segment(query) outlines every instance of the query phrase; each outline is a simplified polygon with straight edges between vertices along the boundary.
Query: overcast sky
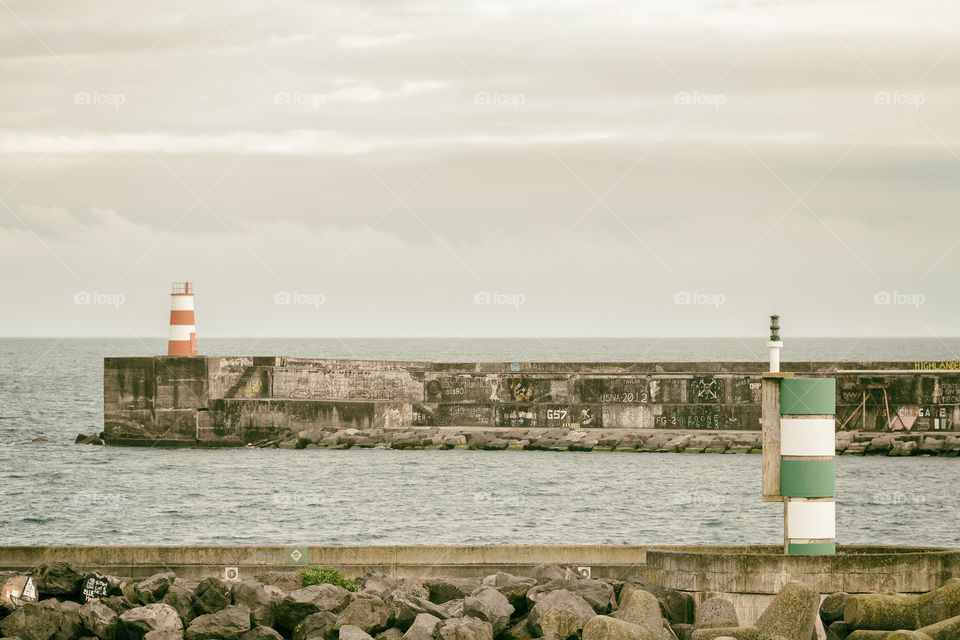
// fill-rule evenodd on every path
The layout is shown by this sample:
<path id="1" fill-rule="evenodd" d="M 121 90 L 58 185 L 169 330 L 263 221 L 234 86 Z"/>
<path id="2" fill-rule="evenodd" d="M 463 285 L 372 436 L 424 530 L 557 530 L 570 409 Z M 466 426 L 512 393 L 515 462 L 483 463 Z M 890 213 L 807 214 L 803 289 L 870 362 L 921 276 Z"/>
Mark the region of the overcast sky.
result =
<path id="1" fill-rule="evenodd" d="M 350 2 L 203 0 L 122 1 L 0 0 L 0 296 L 0 336 L 162 336 L 167 330 L 170 282 L 195 281 L 198 335 L 205 336 L 762 336 L 768 314 L 779 311 L 793 336 L 958 336 L 960 224 L 960 4 L 954 1 L 571 1 L 565 0 Z"/>

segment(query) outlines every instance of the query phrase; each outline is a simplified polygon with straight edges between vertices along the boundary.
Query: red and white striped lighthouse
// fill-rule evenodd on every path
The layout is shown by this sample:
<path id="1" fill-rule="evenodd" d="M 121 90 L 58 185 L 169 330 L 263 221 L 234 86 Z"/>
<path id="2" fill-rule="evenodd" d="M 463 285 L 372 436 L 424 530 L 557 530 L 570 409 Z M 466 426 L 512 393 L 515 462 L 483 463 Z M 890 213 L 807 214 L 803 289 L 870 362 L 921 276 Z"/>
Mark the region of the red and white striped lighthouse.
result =
<path id="1" fill-rule="evenodd" d="M 171 297 L 170 326 L 168 348 L 168 356 L 197 356 L 197 346 L 194 307 L 194 293 L 192 284 L 189 282 L 173 283 Z"/>

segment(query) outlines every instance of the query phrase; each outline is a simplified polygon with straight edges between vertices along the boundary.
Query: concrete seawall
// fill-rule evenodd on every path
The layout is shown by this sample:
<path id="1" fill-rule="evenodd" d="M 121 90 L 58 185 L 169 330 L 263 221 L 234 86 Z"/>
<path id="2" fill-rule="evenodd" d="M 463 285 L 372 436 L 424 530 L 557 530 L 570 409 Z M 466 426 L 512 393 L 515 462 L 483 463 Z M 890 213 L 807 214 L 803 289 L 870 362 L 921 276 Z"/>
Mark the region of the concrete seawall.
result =
<path id="1" fill-rule="evenodd" d="M 539 564 L 559 564 L 580 575 L 621 580 L 643 578 L 668 588 L 689 593 L 697 603 L 718 595 L 732 601 L 741 619 L 754 621 L 788 580 L 802 580 L 823 595 L 839 591 L 851 594 L 876 592 L 923 593 L 936 588 L 960 571 L 960 549 L 912 547 L 839 547 L 837 556 L 784 556 L 781 547 L 765 546 L 477 546 L 386 546 L 342 547 L 320 546 L 123 546 L 119 547 L 21 546 L 0 547 L 0 570 L 25 572 L 46 561 L 64 561 L 84 570 L 137 579 L 172 570 L 183 579 L 195 581 L 210 577 L 240 581 L 271 570 L 316 566 L 333 566 L 352 578 L 374 569 L 393 577 L 424 579 L 436 577 L 479 578 L 501 571 L 523 576 L 530 573 Z"/>
<path id="2" fill-rule="evenodd" d="M 159 357 L 104 359 L 104 429 L 108 444 L 164 444 L 190 446 L 236 446 L 292 433 L 323 429 L 399 429 L 442 426 L 513 428 L 690 430 L 760 430 L 760 375 L 767 367 L 762 363 L 440 363 L 264 357 Z M 859 362 L 855 363 L 784 363 L 782 369 L 806 377 L 835 377 L 838 381 L 837 419 L 843 426 L 866 429 L 953 430 L 960 428 L 960 363 Z"/>
<path id="3" fill-rule="evenodd" d="M 398 577 L 419 577 L 447 576 L 480 578 L 500 570 L 521 573 L 540 564 L 559 564 L 591 567 L 597 577 L 621 578 L 643 571 L 647 552 L 653 546 L 541 545 L 467 545 L 459 546 L 411 545 L 407 546 L 52 546 L 0 546 L 0 570 L 25 570 L 43 561 L 65 561 L 78 566 L 131 577 L 145 577 L 164 570 L 173 570 L 181 577 L 197 580 L 207 577 L 223 577 L 225 568 L 237 567 L 242 579 L 267 570 L 303 566 L 334 566 L 352 577 L 374 569 Z"/>

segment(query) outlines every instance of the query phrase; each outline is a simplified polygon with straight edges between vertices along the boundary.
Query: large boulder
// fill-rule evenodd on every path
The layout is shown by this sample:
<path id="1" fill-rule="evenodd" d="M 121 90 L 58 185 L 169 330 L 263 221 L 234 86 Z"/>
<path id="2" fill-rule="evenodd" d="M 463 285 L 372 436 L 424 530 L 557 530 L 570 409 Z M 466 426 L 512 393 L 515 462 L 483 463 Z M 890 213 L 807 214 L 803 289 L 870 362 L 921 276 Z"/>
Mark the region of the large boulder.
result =
<path id="1" fill-rule="evenodd" d="M 386 596 L 385 600 L 392 610 L 395 622 L 400 629 L 404 630 L 414 623 L 415 619 L 421 614 L 429 614 L 440 619 L 445 619 L 451 617 L 459 617 L 462 613 L 462 606 L 457 616 L 453 616 L 448 613 L 447 608 L 452 603 L 463 603 L 463 600 L 449 601 L 443 605 L 436 605 L 425 598 L 396 590 Z"/>
<path id="2" fill-rule="evenodd" d="M 162 603 L 167 604 L 175 609 L 185 625 L 187 625 L 198 615 L 202 613 L 196 609 L 194 601 L 194 595 L 192 590 L 181 584 L 174 583 L 170 586 L 161 600 Z"/>
<path id="3" fill-rule="evenodd" d="M 844 622 L 852 629 L 875 630 L 884 630 L 915 629 L 918 625 L 917 605 L 918 601 L 916 596 L 906 596 L 895 594 L 855 594 L 846 600 L 844 608 Z"/>
<path id="4" fill-rule="evenodd" d="M 266 626 L 258 626 L 245 633 L 240 638 L 240 640 L 283 640 L 283 636 L 275 630 Z"/>
<path id="5" fill-rule="evenodd" d="M 21 604 L 9 615 L 0 622 L 0 630 L 3 636 L 13 638 L 17 637 L 23 640 L 49 640 L 59 631 L 62 621 L 62 614 L 59 604 L 56 600 L 51 599 L 36 603 L 32 602 Z"/>
<path id="6" fill-rule="evenodd" d="M 293 632 L 293 640 L 331 639 L 338 635 L 334 629 L 337 619 L 336 615 L 327 611 L 321 611 L 307 616 L 296 626 Z"/>
<path id="7" fill-rule="evenodd" d="M 766 636 L 784 640 L 810 640 L 814 632 L 820 601 L 819 593 L 809 586 L 799 581 L 789 581 L 781 589 L 755 623 L 761 639 Z"/>
<path id="8" fill-rule="evenodd" d="M 696 620 L 694 626 L 694 630 L 713 628 L 736 627 L 740 626 L 734 605 L 728 600 L 721 598 L 710 598 L 699 605 L 697 609 Z"/>
<path id="9" fill-rule="evenodd" d="M 213 613 L 198 616 L 190 624 L 185 633 L 185 640 L 237 640 L 245 633 L 251 629 L 250 610 L 243 604 L 227 606 Z"/>
<path id="10" fill-rule="evenodd" d="M 251 623 L 255 626 L 265 626 L 270 627 L 274 625 L 277 606 L 284 596 L 283 591 L 276 587 L 261 584 L 252 578 L 244 581 L 233 584 L 231 591 L 233 605 L 242 604 L 248 607 L 251 613 Z"/>
<path id="11" fill-rule="evenodd" d="M 442 618 L 454 618 L 463 617 L 464 598 L 457 599 L 448 601 L 439 606 L 440 610 L 445 615 L 441 615 Z"/>
<path id="12" fill-rule="evenodd" d="M 550 637 L 559 640 L 565 640 L 580 633 L 587 621 L 596 615 L 595 611 L 582 597 L 565 590 L 558 590 L 545 594 L 539 598 L 529 613 L 528 620 L 532 630 L 541 637 Z"/>
<path id="13" fill-rule="evenodd" d="M 176 575 L 172 572 L 166 572 L 153 575 L 135 584 L 133 588 L 139 602 L 143 604 L 150 604 L 156 602 L 161 601 L 169 588 L 174 582 Z"/>
<path id="14" fill-rule="evenodd" d="M 438 624 L 441 622 L 441 618 L 435 616 L 428 613 L 422 613 L 417 615 L 414 621 L 409 627 L 403 637 L 403 640 L 431 640 Z"/>
<path id="15" fill-rule="evenodd" d="M 124 613 L 138 606 L 131 602 L 123 596 L 119 595 L 115 595 L 100 599 L 102 603 L 116 612 L 119 617 Z"/>
<path id="16" fill-rule="evenodd" d="M 534 567 L 530 572 L 531 576 L 535 579 L 538 584 L 543 584 L 557 580 L 564 580 L 570 577 L 570 572 L 562 566 L 554 564 L 542 564 Z"/>
<path id="17" fill-rule="evenodd" d="M 484 578 L 482 585 L 494 588 L 506 597 L 509 602 L 515 609 L 515 615 L 521 615 L 530 609 L 525 595 L 536 585 L 536 579 L 516 576 L 502 571 Z"/>
<path id="18" fill-rule="evenodd" d="M 182 632 L 183 624 L 175 609 L 167 604 L 159 603 L 154 603 L 133 608 L 120 615 L 118 629 L 118 640 L 142 640 L 149 631 L 167 631 Z"/>
<path id="19" fill-rule="evenodd" d="M 351 593 L 344 588 L 328 584 L 309 586 L 294 590 L 281 600 L 276 610 L 275 625 L 291 631 L 307 616 L 321 611 L 326 611 L 336 614 L 340 613 L 347 605 L 351 598 Z"/>
<path id="20" fill-rule="evenodd" d="M 141 605 L 145 603 L 138 602 L 140 601 L 135 589 L 137 583 L 131 579 L 126 579 L 121 582 L 119 589 L 122 596 L 135 605 Z"/>
<path id="21" fill-rule="evenodd" d="M 273 586 L 288 592 L 298 589 L 303 588 L 303 576 L 301 572 L 297 571 L 268 571 L 260 574 L 255 575 L 253 579 L 265 585 Z"/>
<path id="22" fill-rule="evenodd" d="M 436 604 L 442 604 L 448 601 L 461 598 L 465 598 L 480 586 L 480 580 L 464 578 L 439 578 L 426 581 L 425 586 L 429 589 L 430 595 L 429 597 L 430 601 Z"/>
<path id="23" fill-rule="evenodd" d="M 420 581 L 409 578 L 401 578 L 397 580 L 397 587 L 391 592 L 410 596 L 414 596 L 429 600 L 429 589 Z"/>
<path id="24" fill-rule="evenodd" d="M 487 622 L 471 617 L 462 617 L 441 621 L 436 627 L 434 634 L 434 640 L 493 640 L 492 626 Z"/>
<path id="25" fill-rule="evenodd" d="M 339 640 L 373 640 L 373 637 L 358 627 L 350 625 L 346 625 L 340 628 L 339 633 Z"/>
<path id="26" fill-rule="evenodd" d="M 363 597 L 355 600 L 346 606 L 339 615 L 334 628 L 338 630 L 347 625 L 358 627 L 368 634 L 376 634 L 390 627 L 393 619 L 393 611 L 390 606 L 379 597 Z"/>
<path id="27" fill-rule="evenodd" d="M 844 608 L 844 621 L 855 629 L 892 630 L 910 630 L 930 625 L 949 618 L 960 615 L 960 578 L 952 578 L 939 588 L 921 595 L 875 594 L 859 594 L 851 596 L 847 601 Z"/>
<path id="28" fill-rule="evenodd" d="M 590 619 L 583 628 L 582 635 L 582 640 L 655 640 L 655 636 L 640 626 L 617 618 L 601 615 Z"/>
<path id="29" fill-rule="evenodd" d="M 61 624 L 57 632 L 54 636 L 54 640 L 77 640 L 86 633 L 79 614 L 80 604 L 72 601 L 64 601 L 59 603 L 61 614 Z"/>
<path id="30" fill-rule="evenodd" d="M 960 578 L 952 578 L 939 588 L 917 596 L 917 607 L 918 623 L 920 627 L 925 627 L 944 620 L 960 615 Z"/>
<path id="31" fill-rule="evenodd" d="M 659 601 L 663 616 L 672 624 L 694 623 L 694 598 L 688 593 L 664 587 L 642 579 L 635 578 L 622 586 L 619 593 L 619 602 L 622 603 L 631 590 L 638 589 L 652 593 Z"/>
<path id="32" fill-rule="evenodd" d="M 490 623 L 493 629 L 494 636 L 498 635 L 509 626 L 510 619 L 515 610 L 504 595 L 492 587 L 481 587 L 464 600 L 464 615 L 474 617 Z"/>
<path id="33" fill-rule="evenodd" d="M 531 588 L 525 596 L 533 606 L 543 594 L 559 590 L 565 590 L 580 596 L 589 603 L 597 614 L 606 614 L 616 608 L 616 601 L 615 590 L 611 584 L 595 579 L 582 579 L 580 580 L 555 580 L 548 583 Z"/>
<path id="34" fill-rule="evenodd" d="M 386 599 L 389 594 L 397 593 L 403 595 L 411 595 L 429 599 L 429 590 L 419 581 L 409 578 L 394 579 L 378 571 L 372 571 L 357 578 L 357 582 L 363 586 L 358 593 L 365 595 L 371 595 Z"/>
<path id="35" fill-rule="evenodd" d="M 80 583 L 83 579 L 84 575 L 68 563 L 57 561 L 48 561 L 38 565 L 30 572 L 35 577 L 37 589 L 41 595 L 60 596 L 74 595 L 78 590 Z"/>
<path id="36" fill-rule="evenodd" d="M 383 598 L 397 587 L 397 581 L 394 579 L 379 571 L 371 571 L 358 577 L 356 581 L 360 587 L 359 592 L 360 594 L 376 596 Z"/>
<path id="37" fill-rule="evenodd" d="M 384 631 L 379 633 L 375 635 L 375 640 L 402 640 L 404 635 L 404 631 L 396 627 L 390 627 Z"/>
<path id="38" fill-rule="evenodd" d="M 671 640 L 671 634 L 665 629 L 665 622 L 661 614 L 660 603 L 652 593 L 636 588 L 628 593 L 613 616 L 618 619 L 638 625 L 650 633 L 655 640 Z M 804 640 L 810 640 L 809 636 Z"/>
<path id="39" fill-rule="evenodd" d="M 509 627 L 499 636 L 499 640 L 534 640 L 535 636 L 533 631 L 528 623 L 526 618 L 522 618 L 514 623 Z"/>
<path id="40" fill-rule="evenodd" d="M 204 578 L 194 590 L 193 596 L 194 604 L 194 609 L 197 614 L 210 614 L 218 612 L 231 604 L 231 591 L 227 584 L 218 578 Z"/>
<path id="41" fill-rule="evenodd" d="M 851 596 L 844 592 L 836 592 L 825 597 L 820 605 L 819 611 L 819 615 L 825 627 L 829 627 L 832 622 L 842 620 L 844 616 L 844 609 L 847 601 Z"/>
<path id="42" fill-rule="evenodd" d="M 922 627 L 915 631 L 898 631 L 888 636 L 889 640 L 955 640 L 960 637 L 960 615 L 959 615 Z"/>
<path id="43" fill-rule="evenodd" d="M 78 612 L 84 628 L 93 635 L 104 640 L 114 640 L 116 635 L 119 617 L 115 611 L 104 604 L 100 600 L 94 599 L 81 606 Z"/>

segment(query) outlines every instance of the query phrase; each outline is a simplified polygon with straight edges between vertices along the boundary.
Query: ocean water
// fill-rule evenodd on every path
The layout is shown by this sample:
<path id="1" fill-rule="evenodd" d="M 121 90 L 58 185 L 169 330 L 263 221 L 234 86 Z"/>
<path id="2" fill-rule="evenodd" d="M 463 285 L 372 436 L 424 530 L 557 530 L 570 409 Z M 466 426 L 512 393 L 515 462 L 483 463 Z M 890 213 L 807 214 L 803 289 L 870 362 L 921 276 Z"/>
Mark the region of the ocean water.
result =
<path id="1" fill-rule="evenodd" d="M 759 501 L 760 456 L 723 455 L 363 450 L 180 450 L 73 446 L 75 434 L 102 430 L 102 357 L 162 354 L 165 340 L 0 339 L 0 544 L 778 544 L 782 539 L 782 506 Z M 458 361 L 600 360 L 611 361 L 764 360 L 764 341 L 755 339 L 689 340 L 562 340 L 344 339 L 279 340 L 207 339 L 200 344 L 204 353 Z M 837 463 L 838 542 L 850 543 L 960 546 L 960 460 L 931 458 L 891 459 L 840 457 Z M 960 340 L 880 339 L 791 339 L 791 360 L 960 360 Z M 30 444 L 34 437 L 48 438 L 53 444 Z"/>

